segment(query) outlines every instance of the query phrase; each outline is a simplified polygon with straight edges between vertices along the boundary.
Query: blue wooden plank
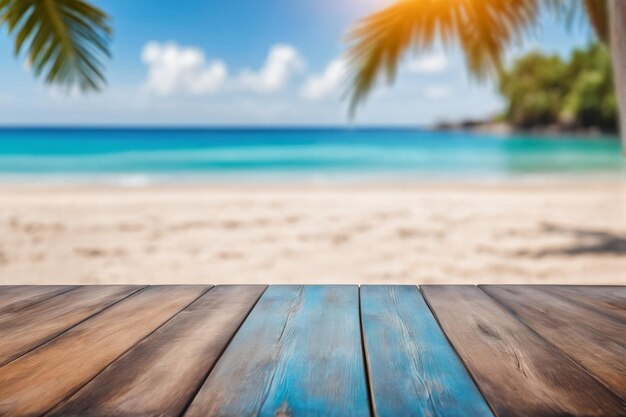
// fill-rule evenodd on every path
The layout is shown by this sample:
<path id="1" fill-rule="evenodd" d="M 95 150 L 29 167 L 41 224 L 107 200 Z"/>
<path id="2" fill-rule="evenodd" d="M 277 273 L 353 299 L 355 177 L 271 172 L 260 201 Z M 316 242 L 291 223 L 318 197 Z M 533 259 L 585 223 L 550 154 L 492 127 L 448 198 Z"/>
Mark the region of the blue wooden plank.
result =
<path id="1" fill-rule="evenodd" d="M 292 417 L 311 416 L 337 416 L 366 417 L 370 415 L 367 385 L 360 333 L 358 286 L 273 286 L 267 290 L 240 329 L 188 409 L 186 416 L 241 416 L 288 416 Z"/>
<path id="2" fill-rule="evenodd" d="M 490 409 L 440 328 L 418 290 L 416 286 L 362 286 L 361 291 L 361 306 L 363 331 L 374 413 L 378 417 L 415 416 L 424 417 L 428 416 L 457 417 L 493 416 Z"/>

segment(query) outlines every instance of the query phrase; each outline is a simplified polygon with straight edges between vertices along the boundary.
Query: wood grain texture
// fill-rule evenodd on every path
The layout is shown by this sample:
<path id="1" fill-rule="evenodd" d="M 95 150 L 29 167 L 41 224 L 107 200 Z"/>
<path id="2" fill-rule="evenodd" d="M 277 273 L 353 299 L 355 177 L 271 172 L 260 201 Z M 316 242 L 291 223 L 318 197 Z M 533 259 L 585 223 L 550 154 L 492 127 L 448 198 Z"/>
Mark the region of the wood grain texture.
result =
<path id="1" fill-rule="evenodd" d="M 15 417 L 40 415 L 48 411 L 64 399 L 71 395 L 117 358 L 205 292 L 209 288 L 202 286 L 157 286 L 143 289 L 97 315 L 85 321 L 45 344 L 0 368 L 0 415 Z"/>
<path id="2" fill-rule="evenodd" d="M 555 295 L 540 287 L 507 285 L 509 286 L 481 286 L 481 289 L 511 310 L 527 325 L 600 380 L 622 399 L 626 399 L 626 321 L 617 321 L 608 316 L 587 308 L 583 305 Z"/>
<path id="3" fill-rule="evenodd" d="M 559 416 L 625 416 L 626 409 L 618 397 L 603 387 L 590 375 L 571 361 L 561 352 L 536 334 L 480 289 L 473 286 L 423 286 L 422 291 L 442 328 L 472 375 L 487 400 L 496 414 L 501 417 L 530 416 L 538 417 Z"/>
<path id="4" fill-rule="evenodd" d="M 464 417 L 493 416 L 490 409 L 432 315 L 416 286 L 361 286 L 361 308 L 363 333 L 373 407 L 377 417 L 417 416 Z"/>
<path id="5" fill-rule="evenodd" d="M 263 295 L 209 376 L 185 415 L 197 417 L 222 416 L 244 417 L 249 416 L 285 417 L 320 416 L 345 416 L 358 417 L 370 415 L 366 379 L 360 334 L 358 286 L 272 286 Z"/>
<path id="6" fill-rule="evenodd" d="M 626 321 L 626 286 L 563 286 L 552 285 L 541 287 L 553 293 L 582 304 L 601 313 L 612 317 L 617 320 Z"/>
<path id="7" fill-rule="evenodd" d="M 150 416 L 171 417 L 178 416 L 183 412 L 204 381 L 207 375 L 234 334 L 265 289 L 265 286 L 219 286 L 204 295 L 98 375 L 68 401 L 55 409 L 49 416 L 89 416 L 93 417 L 116 416 Z"/>
<path id="8" fill-rule="evenodd" d="M 0 315 L 9 314 L 39 302 L 76 288 L 75 286 L 30 286 L 25 285 L 21 286 L 0 286 Z"/>
<path id="9" fill-rule="evenodd" d="M 8 315 L 0 316 L 0 366 L 16 358 L 51 339 L 78 323 L 99 312 L 141 288 L 136 286 L 99 286 L 95 287 L 81 287 L 46 300 Z"/>

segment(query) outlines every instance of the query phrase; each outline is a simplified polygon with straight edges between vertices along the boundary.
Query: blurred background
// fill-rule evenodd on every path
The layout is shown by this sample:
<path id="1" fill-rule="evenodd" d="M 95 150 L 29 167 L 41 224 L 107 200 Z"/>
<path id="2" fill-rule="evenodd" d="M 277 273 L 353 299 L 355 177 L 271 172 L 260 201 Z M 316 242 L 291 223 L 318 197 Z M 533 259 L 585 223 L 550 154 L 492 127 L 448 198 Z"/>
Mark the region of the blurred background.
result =
<path id="1" fill-rule="evenodd" d="M 626 164 L 619 138 L 620 101 L 624 96 L 624 52 L 620 50 L 626 5 L 618 1 L 516 1 L 366 0 L 186 2 L 174 5 L 167 1 L 51 0 L 43 2 L 0 1 L 2 27 L 0 87 L 0 284 L 40 283 L 345 283 L 626 283 Z"/>

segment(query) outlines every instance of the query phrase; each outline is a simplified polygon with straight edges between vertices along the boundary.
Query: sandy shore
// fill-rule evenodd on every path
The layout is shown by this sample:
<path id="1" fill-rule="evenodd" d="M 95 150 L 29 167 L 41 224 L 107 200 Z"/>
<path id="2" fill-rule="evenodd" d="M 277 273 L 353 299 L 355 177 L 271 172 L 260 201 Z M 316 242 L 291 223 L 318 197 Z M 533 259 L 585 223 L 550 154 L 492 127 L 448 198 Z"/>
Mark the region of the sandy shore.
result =
<path id="1" fill-rule="evenodd" d="M 489 186 L 463 184 L 325 188 L 286 186 L 215 186 L 155 187 L 132 189 L 80 186 L 48 187 L 0 185 L 0 284 L 109 283 L 557 283 L 626 284 L 626 181 L 589 184 L 541 185 L 506 184 Z"/>

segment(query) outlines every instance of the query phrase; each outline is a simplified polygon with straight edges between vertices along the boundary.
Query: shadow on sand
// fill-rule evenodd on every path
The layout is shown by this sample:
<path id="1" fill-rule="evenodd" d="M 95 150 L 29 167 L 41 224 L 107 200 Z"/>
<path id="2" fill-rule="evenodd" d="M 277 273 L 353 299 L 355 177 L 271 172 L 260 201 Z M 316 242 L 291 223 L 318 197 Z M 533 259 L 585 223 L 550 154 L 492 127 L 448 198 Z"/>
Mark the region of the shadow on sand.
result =
<path id="1" fill-rule="evenodd" d="M 524 252 L 523 254 L 535 257 L 554 256 L 559 256 L 564 255 L 571 256 L 591 254 L 604 255 L 626 255 L 626 236 L 612 233 L 600 230 L 594 230 L 566 227 L 557 225 L 550 223 L 544 223 L 542 226 L 543 230 L 550 233 L 572 235 L 577 241 L 575 244 L 563 247 L 546 249 L 529 252 Z"/>

